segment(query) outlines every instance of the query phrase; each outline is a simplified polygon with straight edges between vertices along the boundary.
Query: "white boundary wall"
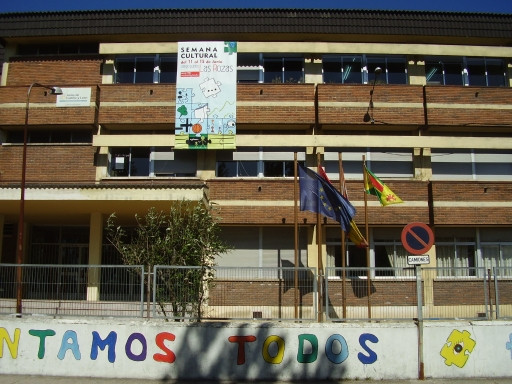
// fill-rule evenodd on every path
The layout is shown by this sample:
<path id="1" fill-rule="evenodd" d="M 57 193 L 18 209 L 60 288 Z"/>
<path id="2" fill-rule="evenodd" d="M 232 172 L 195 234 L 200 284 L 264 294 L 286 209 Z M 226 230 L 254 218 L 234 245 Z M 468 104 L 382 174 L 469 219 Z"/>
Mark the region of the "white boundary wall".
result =
<path id="1" fill-rule="evenodd" d="M 418 328 L 411 322 L 297 324 L 293 323 L 217 323 L 187 324 L 161 321 L 89 319 L 72 320 L 31 317 L 22 318 L 2 317 L 0 321 L 0 371 L 5 374 L 126 378 L 241 380 L 370 379 L 416 379 L 419 373 Z M 483 322 L 426 322 L 424 328 L 423 356 L 425 377 L 512 377 L 512 322 Z M 444 349 L 447 341 L 452 343 Z"/>

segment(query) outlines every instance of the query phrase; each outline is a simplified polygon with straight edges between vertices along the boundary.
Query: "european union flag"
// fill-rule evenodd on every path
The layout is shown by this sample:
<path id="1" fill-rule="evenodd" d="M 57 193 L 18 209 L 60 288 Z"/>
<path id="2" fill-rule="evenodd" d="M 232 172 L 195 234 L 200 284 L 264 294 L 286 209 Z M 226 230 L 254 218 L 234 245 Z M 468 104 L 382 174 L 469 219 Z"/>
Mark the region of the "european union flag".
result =
<path id="1" fill-rule="evenodd" d="M 301 211 L 307 210 L 315 213 L 319 213 L 340 223 L 341 227 L 345 232 L 349 232 L 351 227 L 350 223 L 356 213 L 356 210 L 347 199 L 328 182 L 315 172 L 299 164 L 300 208 Z"/>

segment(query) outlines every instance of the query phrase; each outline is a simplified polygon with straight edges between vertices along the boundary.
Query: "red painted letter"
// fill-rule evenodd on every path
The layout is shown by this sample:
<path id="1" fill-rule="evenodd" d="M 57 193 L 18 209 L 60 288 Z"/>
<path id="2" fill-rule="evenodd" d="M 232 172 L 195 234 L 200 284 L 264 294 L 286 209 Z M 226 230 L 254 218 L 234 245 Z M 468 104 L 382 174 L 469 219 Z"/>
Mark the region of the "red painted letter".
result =
<path id="1" fill-rule="evenodd" d="M 233 343 L 238 343 L 237 365 L 243 365 L 245 362 L 245 352 L 244 343 L 247 342 L 252 342 L 256 341 L 256 337 L 251 335 L 247 336 L 231 336 L 227 339 Z"/>
<path id="2" fill-rule="evenodd" d="M 153 355 L 153 359 L 158 362 L 171 363 L 175 361 L 176 357 L 174 353 L 163 343 L 167 340 L 174 341 L 175 339 L 175 335 L 167 332 L 157 334 L 155 340 L 157 346 L 166 353 L 164 354 L 157 353 Z"/>

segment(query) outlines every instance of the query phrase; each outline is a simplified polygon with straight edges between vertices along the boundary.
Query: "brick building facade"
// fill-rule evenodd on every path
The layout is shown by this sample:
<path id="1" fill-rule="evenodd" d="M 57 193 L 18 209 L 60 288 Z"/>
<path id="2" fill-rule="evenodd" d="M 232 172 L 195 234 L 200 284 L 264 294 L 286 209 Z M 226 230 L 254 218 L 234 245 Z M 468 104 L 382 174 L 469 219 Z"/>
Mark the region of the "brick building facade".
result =
<path id="1" fill-rule="evenodd" d="M 75 264 L 99 264 L 116 262 L 104 254 L 103 225 L 113 211 L 128 225 L 151 207 L 165 210 L 169 200 L 207 198 L 222 221 L 223 234 L 235 249 L 217 261 L 220 266 L 280 266 L 294 261 L 294 177 L 290 171 L 295 152 L 308 167 L 316 168 L 318 158 L 335 185 L 339 186 L 338 157 L 342 154 L 349 199 L 357 209 L 355 220 L 363 231 L 365 226 L 362 159 L 405 203 L 382 208 L 372 196 L 368 196 L 368 218 L 371 267 L 407 267 L 406 255 L 400 240 L 401 229 L 410 222 L 425 222 L 435 231 L 436 241 L 431 253 L 431 266 L 445 267 L 447 277 L 470 276 L 472 267 L 512 266 L 512 15 L 458 14 L 432 12 L 279 10 L 160 10 L 0 14 L 0 41 L 4 48 L 0 96 L 0 192 L 1 262 L 15 262 L 27 89 L 32 84 L 91 89 L 88 106 L 59 108 L 47 88 L 36 86 L 30 92 L 26 176 L 25 241 L 24 263 L 35 262 L 32 252 L 38 245 L 34 233 L 59 232 L 55 252 L 36 262 L 64 264 L 62 245 L 69 244 L 86 249 L 87 257 L 72 259 Z M 174 127 L 176 99 L 175 69 L 178 41 L 238 41 L 237 127 L 236 150 L 174 150 Z M 341 265 L 340 231 L 338 223 L 326 219 L 322 224 L 322 245 L 316 244 L 317 217 L 311 212 L 298 212 L 301 265 L 322 268 Z M 116 173 L 114 158 L 120 156 L 144 163 L 143 172 L 132 167 L 123 174 Z M 367 267 L 360 250 L 348 244 L 346 266 Z M 89 241 L 77 243 L 65 238 L 68 227 L 84 232 Z M 155 164 L 161 159 L 171 160 L 160 174 Z M 136 77 L 143 73 L 151 78 L 149 82 Z"/>

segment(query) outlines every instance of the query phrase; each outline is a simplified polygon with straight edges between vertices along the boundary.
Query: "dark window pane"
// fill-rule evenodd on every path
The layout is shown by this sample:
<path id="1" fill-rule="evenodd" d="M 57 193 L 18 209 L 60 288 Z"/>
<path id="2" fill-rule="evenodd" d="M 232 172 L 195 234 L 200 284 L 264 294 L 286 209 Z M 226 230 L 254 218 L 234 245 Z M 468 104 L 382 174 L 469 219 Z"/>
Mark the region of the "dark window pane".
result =
<path id="1" fill-rule="evenodd" d="M 480 86 L 487 86 L 486 78 L 485 63 L 483 59 L 476 60 L 472 59 L 473 60 L 468 60 L 468 71 L 469 85 Z"/>
<path id="2" fill-rule="evenodd" d="M 426 78 L 427 84 L 437 84 L 444 85 L 443 74 L 443 68 L 441 64 L 439 63 L 426 63 Z"/>
<path id="3" fill-rule="evenodd" d="M 354 57 L 352 58 L 343 58 L 343 68 L 342 79 L 343 83 L 351 83 L 362 84 L 362 72 L 361 57 Z"/>
<path id="4" fill-rule="evenodd" d="M 238 175 L 239 177 L 252 176 L 257 176 L 258 174 L 258 165 L 257 161 L 238 161 Z"/>
<path id="5" fill-rule="evenodd" d="M 340 58 L 324 58 L 322 63 L 323 69 L 323 83 L 342 83 L 341 71 L 342 73 L 342 67 Z"/>
<path id="6" fill-rule="evenodd" d="M 115 148 L 111 149 L 111 158 L 110 171 L 111 176 L 128 176 L 129 166 L 129 148 L 124 147 Z"/>
<path id="7" fill-rule="evenodd" d="M 134 79 L 135 61 L 133 60 L 118 60 L 116 63 L 116 83 L 133 83 Z"/>
<path id="8" fill-rule="evenodd" d="M 505 68 L 502 60 L 487 60 L 486 64 L 487 70 L 487 80 L 488 86 L 505 86 L 506 84 Z"/>
<path id="9" fill-rule="evenodd" d="M 464 85 L 463 83 L 462 72 L 462 67 L 461 63 L 444 63 L 445 81 L 445 85 Z"/>
<path id="10" fill-rule="evenodd" d="M 216 176 L 219 177 L 236 177 L 237 173 L 236 172 L 236 161 L 222 161 L 218 163 Z"/>
<path id="11" fill-rule="evenodd" d="M 387 66 L 387 84 L 407 84 L 406 68 L 406 64 L 405 60 L 396 60 L 388 59 Z"/>
<path id="12" fill-rule="evenodd" d="M 285 161 L 284 165 L 285 167 L 285 176 L 292 177 L 294 176 L 294 162 L 292 161 Z"/>
<path id="13" fill-rule="evenodd" d="M 283 83 L 282 76 L 283 68 L 282 59 L 266 59 L 264 63 L 264 83 Z"/>
<path id="14" fill-rule="evenodd" d="M 175 59 L 169 58 L 162 58 L 160 64 L 160 83 L 176 83 L 177 73 L 177 63 Z"/>
<path id="15" fill-rule="evenodd" d="M 281 161 L 268 161 L 264 162 L 264 176 L 267 177 L 282 177 L 283 175 L 283 162 Z"/>
<path id="16" fill-rule="evenodd" d="M 137 59 L 136 63 L 135 74 L 135 83 L 153 83 L 154 67 L 155 67 L 153 58 L 148 58 L 146 59 Z"/>
<path id="17" fill-rule="evenodd" d="M 137 148 L 132 148 L 131 159 L 130 176 L 149 176 L 149 155 L 150 151 L 149 148 L 143 148 L 145 147 L 140 148 L 136 147 Z"/>
<path id="18" fill-rule="evenodd" d="M 284 59 L 284 83 L 304 83 L 303 74 L 303 59 Z"/>

